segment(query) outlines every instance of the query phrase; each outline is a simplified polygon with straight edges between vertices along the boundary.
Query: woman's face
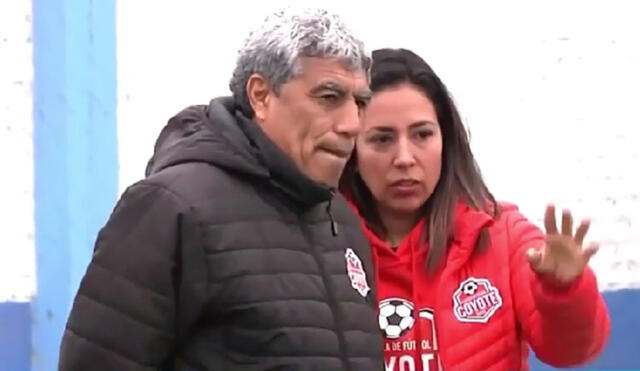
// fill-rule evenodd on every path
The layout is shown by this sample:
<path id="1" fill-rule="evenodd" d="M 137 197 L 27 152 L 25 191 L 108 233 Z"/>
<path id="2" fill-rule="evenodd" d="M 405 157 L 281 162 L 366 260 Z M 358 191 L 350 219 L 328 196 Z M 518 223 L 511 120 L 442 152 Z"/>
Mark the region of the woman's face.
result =
<path id="1" fill-rule="evenodd" d="M 412 84 L 405 83 L 375 93 L 364 113 L 363 129 L 356 142 L 357 154 L 357 169 L 376 201 L 379 212 L 394 215 L 415 215 L 432 194 L 440 178 L 443 140 L 434 105 L 426 95 Z"/>

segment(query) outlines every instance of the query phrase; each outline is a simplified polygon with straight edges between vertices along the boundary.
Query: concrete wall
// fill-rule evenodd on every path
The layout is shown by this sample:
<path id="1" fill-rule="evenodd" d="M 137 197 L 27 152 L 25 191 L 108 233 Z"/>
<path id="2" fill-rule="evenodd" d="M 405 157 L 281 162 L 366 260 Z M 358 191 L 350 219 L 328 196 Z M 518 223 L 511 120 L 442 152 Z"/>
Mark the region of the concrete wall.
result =
<path id="1" fill-rule="evenodd" d="M 117 2 L 117 24 L 108 25 L 114 1 L 69 3 L 34 0 L 38 24 L 32 25 L 32 1 L 18 0 L 0 6 L 0 154 L 3 179 L 0 185 L 0 261 L 0 366 L 12 371 L 53 369 L 60 330 L 74 289 L 87 261 L 96 231 L 125 187 L 142 177 L 155 137 L 169 117 L 186 105 L 206 102 L 212 97 L 228 93 L 227 83 L 237 49 L 249 28 L 268 10 L 286 1 L 229 3 L 230 13 L 208 0 L 157 2 L 146 0 Z M 640 174 L 636 169 L 640 154 L 635 135 L 640 117 L 635 107 L 640 96 L 640 34 L 635 1 L 602 1 L 522 2 L 420 2 L 394 1 L 392 6 L 373 5 L 369 2 L 324 2 L 326 6 L 340 12 L 373 48 L 391 46 L 412 48 L 428 60 L 452 90 L 471 132 L 473 149 L 489 183 L 498 198 L 517 203 L 532 220 L 540 224 L 545 203 L 552 201 L 594 221 L 590 238 L 600 241 L 603 247 L 592 263 L 613 316 L 612 343 L 591 368 L 640 368 L 639 343 L 634 336 L 640 329 L 634 309 L 640 302 Z M 117 32 L 117 76 L 115 68 L 115 46 L 110 32 Z M 103 198 L 90 191 L 104 182 Z M 36 30 L 36 54 L 32 46 L 32 28 Z M 34 92 L 35 85 L 36 111 L 33 116 Z M 535 368 L 546 367 L 533 360 Z M 115 150 L 117 114 L 117 156 Z M 56 107 L 58 97 L 64 104 Z"/>
<path id="2" fill-rule="evenodd" d="M 577 217 L 590 217 L 593 225 L 590 236 L 604 245 L 593 264 L 604 290 L 640 285 L 640 231 L 633 226 L 640 223 L 640 172 L 632 171 L 640 157 L 640 148 L 635 145 L 635 134 L 640 118 L 635 108 L 640 84 L 640 27 L 633 16 L 636 5 L 631 1 L 593 1 L 533 2 L 527 5 L 504 2 L 422 2 L 419 10 L 413 2 L 395 1 L 393 7 L 371 6 L 363 17 L 364 3 L 328 1 L 325 6 L 339 11 L 373 48 L 389 46 L 411 48 L 424 57 L 449 86 L 461 109 L 472 135 L 472 145 L 488 183 L 498 198 L 518 204 L 531 219 L 540 224 L 547 201 L 572 209 Z M 213 96 L 228 93 L 227 85 L 237 49 L 249 26 L 263 15 L 265 5 L 258 2 L 250 7 L 256 14 L 233 18 L 208 0 L 154 4 L 154 17 L 146 17 L 143 29 L 137 21 L 148 12 L 147 2 L 122 2 L 118 8 L 119 100 L 120 190 L 141 177 L 156 136 L 169 117 L 188 104 L 205 103 Z M 270 1 L 270 8 L 288 2 Z"/>
<path id="3" fill-rule="evenodd" d="M 35 290 L 34 227 L 33 211 L 34 205 L 33 191 L 32 100 L 32 82 L 33 78 L 31 28 L 31 2 L 27 0 L 18 0 L 0 3 L 0 59 L 2 66 L 0 70 L 0 168 L 2 173 L 0 187 L 0 370 L 24 371 L 28 370 L 30 351 L 30 338 L 29 303 Z"/>
<path id="4" fill-rule="evenodd" d="M 0 73 L 0 167 L 3 172 L 0 199 L 3 211 L 0 215 L 0 302 L 22 302 L 29 301 L 35 289 L 33 274 L 35 268 L 34 259 L 33 185 L 32 104 L 32 84 L 33 78 L 31 28 L 31 2 L 26 0 L 0 4 L 0 58 L 2 65 Z"/>

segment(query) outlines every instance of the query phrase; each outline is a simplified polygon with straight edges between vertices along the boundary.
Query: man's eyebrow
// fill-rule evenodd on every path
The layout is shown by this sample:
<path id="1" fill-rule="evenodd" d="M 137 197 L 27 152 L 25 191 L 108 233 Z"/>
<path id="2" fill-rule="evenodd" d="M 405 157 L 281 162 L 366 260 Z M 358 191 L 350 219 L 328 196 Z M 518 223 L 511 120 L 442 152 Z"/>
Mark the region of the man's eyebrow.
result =
<path id="1" fill-rule="evenodd" d="M 334 91 L 342 94 L 346 94 L 347 90 L 345 87 L 339 84 L 332 81 L 325 81 L 320 83 L 311 90 L 312 93 L 315 94 L 319 93 L 323 91 L 328 90 Z"/>
<path id="2" fill-rule="evenodd" d="M 372 97 L 372 92 L 369 90 L 362 90 L 354 93 L 353 95 L 355 99 L 366 103 L 369 103 Z"/>

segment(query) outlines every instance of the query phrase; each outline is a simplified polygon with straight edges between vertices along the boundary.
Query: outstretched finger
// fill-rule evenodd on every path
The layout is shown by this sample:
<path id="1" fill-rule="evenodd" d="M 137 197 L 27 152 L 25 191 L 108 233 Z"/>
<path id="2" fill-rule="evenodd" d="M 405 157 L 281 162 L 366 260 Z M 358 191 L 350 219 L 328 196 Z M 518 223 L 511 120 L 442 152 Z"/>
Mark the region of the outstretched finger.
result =
<path id="1" fill-rule="evenodd" d="M 571 213 L 569 209 L 564 209 L 562 212 L 562 234 L 566 236 L 572 236 L 573 232 L 573 218 Z"/>
<path id="2" fill-rule="evenodd" d="M 555 205 L 551 204 L 548 204 L 546 208 L 544 220 L 545 229 L 547 234 L 557 234 L 558 232 L 555 217 Z"/>
<path id="3" fill-rule="evenodd" d="M 585 261 L 585 263 L 588 263 L 591 258 L 596 254 L 599 249 L 599 244 L 594 242 L 590 243 L 588 247 L 586 247 L 583 251 L 583 257 Z"/>
<path id="4" fill-rule="evenodd" d="M 577 229 L 575 236 L 575 240 L 578 245 L 578 246 L 582 246 L 585 237 L 588 231 L 590 226 L 590 222 L 588 219 L 584 219 L 581 223 Z"/>

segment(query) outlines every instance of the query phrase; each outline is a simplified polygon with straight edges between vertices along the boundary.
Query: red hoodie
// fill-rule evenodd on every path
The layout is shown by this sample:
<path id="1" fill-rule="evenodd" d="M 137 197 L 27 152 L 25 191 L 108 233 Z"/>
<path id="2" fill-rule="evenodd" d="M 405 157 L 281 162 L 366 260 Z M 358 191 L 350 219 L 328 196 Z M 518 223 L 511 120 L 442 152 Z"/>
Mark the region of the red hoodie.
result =
<path id="1" fill-rule="evenodd" d="M 385 338 L 385 359 L 388 371 L 479 370 L 528 370 L 528 343 L 541 360 L 556 367 L 574 366 L 591 360 L 603 349 L 609 334 L 610 322 L 605 304 L 599 292 L 593 272 L 588 268 L 571 287 L 561 290 L 547 286 L 531 269 L 524 254 L 528 248 L 543 246 L 544 234 L 518 212 L 516 206 L 503 204 L 501 216 L 494 220 L 489 215 L 460 204 L 456 211 L 453 241 L 443 268 L 429 275 L 424 267 L 428 246 L 422 237 L 424 222 L 419 223 L 395 251 L 362 223 L 373 250 L 379 309 L 379 322 Z M 472 253 L 482 227 L 489 227 L 491 245 L 482 253 Z"/>

